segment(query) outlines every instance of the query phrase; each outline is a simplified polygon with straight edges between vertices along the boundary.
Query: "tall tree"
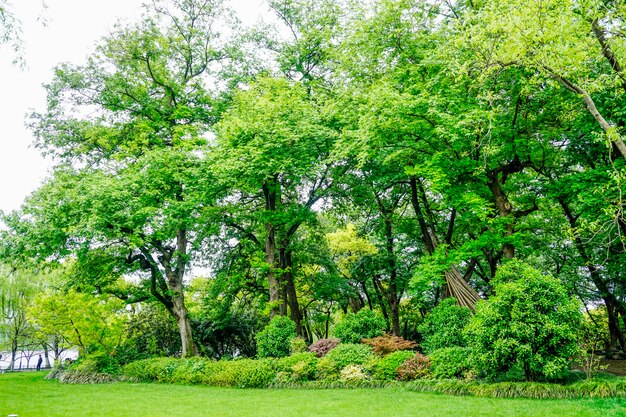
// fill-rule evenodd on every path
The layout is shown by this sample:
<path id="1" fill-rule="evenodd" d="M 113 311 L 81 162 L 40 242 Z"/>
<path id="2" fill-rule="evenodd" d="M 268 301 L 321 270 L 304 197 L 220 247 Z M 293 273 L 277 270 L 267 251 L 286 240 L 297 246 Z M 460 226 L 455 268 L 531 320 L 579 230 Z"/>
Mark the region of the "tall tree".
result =
<path id="1" fill-rule="evenodd" d="M 28 212 L 32 239 L 42 238 L 36 230 L 50 220 L 55 226 L 53 239 L 46 242 L 48 252 L 61 257 L 72 255 L 83 261 L 93 255 L 118 259 L 117 271 L 126 272 L 119 264 L 126 262 L 132 269 L 145 271 L 150 294 L 165 306 L 178 322 L 184 356 L 197 353 L 184 300 L 184 278 L 194 251 L 200 250 L 207 222 L 205 216 L 214 196 L 214 184 L 203 167 L 206 133 L 219 114 L 217 75 L 220 62 L 226 59 L 225 42 L 217 31 L 225 11 L 220 1 L 177 0 L 172 2 L 155 1 L 148 8 L 148 15 L 143 22 L 131 27 L 120 27 L 102 43 L 84 66 L 63 65 L 56 69 L 54 80 L 48 85 L 48 107 L 46 112 L 32 114 L 32 126 L 37 138 L 36 146 L 60 161 L 54 178 L 30 199 L 23 211 Z"/>

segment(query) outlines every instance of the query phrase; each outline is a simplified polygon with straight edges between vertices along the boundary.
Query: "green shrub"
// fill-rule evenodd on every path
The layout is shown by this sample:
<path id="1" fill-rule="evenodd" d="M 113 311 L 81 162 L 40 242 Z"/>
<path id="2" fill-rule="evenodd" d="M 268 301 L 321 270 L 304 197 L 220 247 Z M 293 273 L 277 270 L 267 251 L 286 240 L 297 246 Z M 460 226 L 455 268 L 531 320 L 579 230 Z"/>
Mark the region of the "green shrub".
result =
<path id="1" fill-rule="evenodd" d="M 398 379 L 404 381 L 409 381 L 422 378 L 426 378 L 430 376 L 430 359 L 420 353 L 416 353 L 413 357 L 407 359 L 398 367 L 397 371 Z"/>
<path id="2" fill-rule="evenodd" d="M 423 322 L 418 328 L 418 330 L 422 336 L 421 349 L 427 354 L 437 349 L 454 346 L 459 346 L 463 347 L 467 345 L 467 341 L 464 331 L 471 319 L 471 311 L 466 307 L 459 306 L 454 298 L 447 298 L 442 300 L 430 313 L 426 315 Z"/>
<path id="3" fill-rule="evenodd" d="M 59 373 L 57 376 L 58 382 L 65 384 L 95 384 L 117 382 L 122 379 L 119 375 L 115 375 L 88 371 L 74 370 L 66 370 Z"/>
<path id="4" fill-rule="evenodd" d="M 469 376 L 473 370 L 472 363 L 471 349 L 456 346 L 458 347 L 453 347 L 438 349 L 432 352 L 429 356 L 431 363 L 430 371 L 434 378 L 445 379 L 464 377 Z"/>
<path id="5" fill-rule="evenodd" d="M 256 335 L 257 347 L 257 355 L 259 358 L 274 357 L 284 357 L 289 355 L 291 340 L 296 338 L 295 323 L 287 317 L 283 316 L 275 316 L 265 328 L 265 329 Z"/>
<path id="6" fill-rule="evenodd" d="M 306 352 L 308 349 L 306 342 L 303 338 L 299 337 L 296 337 L 290 340 L 290 348 L 289 350 L 291 355 L 298 353 Z"/>
<path id="7" fill-rule="evenodd" d="M 127 376 L 136 378 L 142 381 L 167 382 L 171 381 L 171 375 L 175 369 L 176 365 L 179 360 L 175 358 L 154 358 L 137 361 L 126 365 L 122 368 L 122 374 Z"/>
<path id="8" fill-rule="evenodd" d="M 490 375 L 499 374 L 517 366 L 523 370 L 527 381 L 533 381 L 540 377 L 557 378 L 570 366 L 571 358 L 577 354 L 577 336 L 582 320 L 579 303 L 570 298 L 560 282 L 517 260 L 513 260 L 502 266 L 493 280 L 495 295 L 487 301 L 477 303 L 476 312 L 468 328 L 471 347 L 475 353 L 478 366 Z"/>
<path id="9" fill-rule="evenodd" d="M 306 381 L 315 379 L 318 360 L 314 354 L 310 352 L 303 352 L 282 358 L 277 361 L 277 371 L 284 373 L 281 377 L 281 381 Z"/>
<path id="10" fill-rule="evenodd" d="M 234 383 L 233 386 L 240 388 L 264 388 L 270 385 L 275 378 L 277 373 L 275 363 L 275 361 L 271 359 L 262 359 L 258 360 L 248 359 L 244 360 L 232 361 L 229 363 L 237 365 L 235 373 Z"/>
<path id="11" fill-rule="evenodd" d="M 403 350 L 405 351 L 397 351 L 390 353 L 378 361 L 375 368 L 374 378 L 378 380 L 394 380 L 398 378 L 398 368 L 408 359 L 414 357 L 415 353 L 412 351 Z"/>
<path id="12" fill-rule="evenodd" d="M 337 379 L 341 370 L 350 365 L 367 365 L 371 363 L 374 358 L 373 351 L 370 346 L 361 344 L 340 344 L 329 352 L 328 354 L 319 361 L 317 366 L 318 376 L 322 379 Z"/>
<path id="13" fill-rule="evenodd" d="M 359 343 L 363 339 L 367 339 L 383 335 L 386 327 L 386 323 L 383 317 L 371 310 L 363 309 L 354 314 L 347 314 L 344 319 L 336 325 L 334 332 L 336 337 L 345 343 Z"/>

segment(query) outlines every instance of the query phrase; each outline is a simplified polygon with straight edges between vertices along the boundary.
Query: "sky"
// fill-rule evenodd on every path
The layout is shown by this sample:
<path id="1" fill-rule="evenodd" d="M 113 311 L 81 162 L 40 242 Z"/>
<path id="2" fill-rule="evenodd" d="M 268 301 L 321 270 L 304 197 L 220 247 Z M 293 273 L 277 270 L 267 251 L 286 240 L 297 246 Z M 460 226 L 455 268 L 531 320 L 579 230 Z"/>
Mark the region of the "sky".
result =
<path id="1" fill-rule="evenodd" d="M 34 110 L 45 111 L 45 91 L 42 85 L 52 79 L 53 68 L 64 61 L 80 65 L 93 50 L 98 40 L 110 33 L 118 19 L 130 23 L 140 20 L 142 0 L 46 0 L 47 8 L 42 7 L 42 0 L 12 0 L 12 6 L 22 25 L 22 38 L 24 42 L 22 54 L 26 62 L 25 69 L 11 63 L 16 56 L 7 44 L 0 47 L 0 210 L 7 211 L 18 209 L 25 197 L 37 188 L 49 173 L 52 162 L 42 157 L 39 151 L 32 146 L 33 135 L 25 125 L 26 115 Z M 260 0 L 230 0 L 231 5 L 244 23 L 251 24 L 267 11 L 267 6 Z M 40 18 L 45 18 L 45 26 Z"/>

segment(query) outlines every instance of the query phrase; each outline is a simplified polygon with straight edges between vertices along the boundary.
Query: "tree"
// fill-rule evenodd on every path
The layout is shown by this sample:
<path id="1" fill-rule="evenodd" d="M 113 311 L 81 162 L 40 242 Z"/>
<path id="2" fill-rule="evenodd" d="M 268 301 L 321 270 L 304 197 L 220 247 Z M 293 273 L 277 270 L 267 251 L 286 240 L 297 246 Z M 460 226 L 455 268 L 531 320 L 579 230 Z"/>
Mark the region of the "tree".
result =
<path id="1" fill-rule="evenodd" d="M 119 300 L 94 297 L 94 295 L 70 291 L 66 293 L 41 293 L 33 302 L 28 311 L 28 317 L 41 332 L 50 335 L 57 335 L 72 346 L 78 347 L 79 356 L 83 357 L 88 354 L 104 353 L 112 357 L 122 344 L 125 336 L 126 318 L 123 312 L 123 303 Z"/>
<path id="2" fill-rule="evenodd" d="M 272 315 L 279 314 L 281 299 L 289 304 L 292 319 L 296 324 L 298 334 L 302 334 L 300 311 L 293 281 L 292 249 L 290 245 L 294 235 L 304 222 L 316 220 L 311 208 L 322 196 L 331 183 L 329 156 L 336 133 L 329 125 L 321 102 L 309 96 L 306 89 L 302 84 L 283 79 L 267 78 L 258 80 L 248 90 L 237 93 L 232 104 L 217 127 L 219 147 L 219 153 L 222 157 L 218 169 L 224 181 L 232 191 L 241 195 L 240 199 L 247 202 L 264 228 L 264 238 L 260 239 L 250 229 L 245 236 L 259 243 L 263 240 Z M 242 229 L 233 219 L 229 225 Z"/>
<path id="3" fill-rule="evenodd" d="M 10 353 L 9 368 L 14 369 L 17 353 L 21 350 L 32 350 L 36 341 L 33 328 L 27 316 L 27 309 L 31 301 L 41 289 L 35 274 L 25 270 L 12 269 L 3 265 L 0 270 L 0 346 L 7 347 Z"/>
<path id="4" fill-rule="evenodd" d="M 495 293 L 489 300 L 478 303 L 476 313 L 470 323 L 468 330 L 470 347 L 475 351 L 480 367 L 493 374 L 505 372 L 516 366 L 522 369 L 527 381 L 535 381 L 538 377 L 556 378 L 569 367 L 571 359 L 576 355 L 578 347 L 577 342 L 578 334 L 582 321 L 579 303 L 568 296 L 560 282 L 515 259 L 503 265 L 494 279 Z"/>
<path id="5" fill-rule="evenodd" d="M 32 125 L 37 139 L 36 146 L 60 161 L 52 180 L 30 198 L 23 209 L 22 223 L 15 217 L 7 222 L 29 233 L 24 237 L 14 232 L 13 239 L 32 249 L 31 255 L 42 259 L 75 257 L 87 276 L 104 281 L 132 272 L 145 274 L 145 291 L 135 298 L 146 298 L 146 293 L 163 304 L 178 322 L 183 355 L 193 355 L 197 353 L 184 300 L 184 278 L 194 254 L 202 249 L 204 238 L 211 233 L 207 218 L 218 189 L 207 169 L 205 154 L 206 132 L 218 115 L 218 100 L 212 97 L 210 81 L 216 83 L 217 64 L 226 57 L 225 46 L 215 29 L 225 10 L 219 1 L 180 0 L 169 5 L 158 0 L 150 6 L 148 19 L 133 27 L 120 27 L 102 43 L 84 66 L 63 65 L 57 68 L 54 80 L 48 86 L 48 107 L 46 112 L 32 114 Z"/>

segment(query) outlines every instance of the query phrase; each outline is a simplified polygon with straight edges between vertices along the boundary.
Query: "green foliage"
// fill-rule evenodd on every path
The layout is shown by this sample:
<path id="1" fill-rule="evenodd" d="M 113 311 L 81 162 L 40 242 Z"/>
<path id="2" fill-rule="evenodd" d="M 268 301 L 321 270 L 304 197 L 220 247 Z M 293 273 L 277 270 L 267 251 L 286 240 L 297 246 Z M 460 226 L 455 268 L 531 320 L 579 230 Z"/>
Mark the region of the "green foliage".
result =
<path id="1" fill-rule="evenodd" d="M 132 314 L 129 318 L 125 341 L 116 351 L 114 356 L 119 363 L 124 364 L 151 357 L 164 356 L 170 356 L 181 350 L 179 333 L 175 322 L 171 316 L 167 314 L 163 306 L 155 304 L 142 305 L 141 310 Z"/>
<path id="2" fill-rule="evenodd" d="M 307 351 L 308 347 L 305 340 L 300 337 L 296 337 L 290 340 L 290 354 L 300 353 L 305 352 Z"/>
<path id="3" fill-rule="evenodd" d="M 315 379 L 318 360 L 314 353 L 308 352 L 302 352 L 279 359 L 277 363 L 277 370 L 284 373 L 283 380 L 292 381 L 307 381 Z"/>
<path id="4" fill-rule="evenodd" d="M 218 386 L 226 386 L 244 388 L 255 388 L 266 387 L 275 379 L 278 367 L 273 359 L 264 359 L 258 360 L 246 359 L 230 361 L 215 361 L 199 358 L 180 359 L 166 358 L 156 358 L 134 362 L 123 367 L 122 374 L 126 376 L 135 378 L 144 381 L 153 381 L 173 383 L 181 383 L 204 384 Z"/>
<path id="5" fill-rule="evenodd" d="M 368 364 L 374 360 L 373 349 L 369 346 L 361 344 L 340 344 L 331 351 L 318 362 L 318 371 L 320 379 L 336 379 L 339 375 L 340 371 L 349 365 L 364 365 Z"/>
<path id="6" fill-rule="evenodd" d="M 433 377 L 443 379 L 456 378 L 470 376 L 473 369 L 473 359 L 470 349 L 456 346 L 456 347 L 443 348 L 432 351 L 429 356 L 431 363 L 431 372 Z"/>
<path id="7" fill-rule="evenodd" d="M 422 337 L 421 347 L 425 353 L 429 353 L 437 349 L 453 346 L 465 347 L 467 343 L 464 329 L 469 324 L 471 316 L 471 312 L 468 308 L 459 306 L 454 298 L 446 298 L 441 301 L 424 319 L 423 323 L 418 327 L 418 331 L 421 333 Z"/>
<path id="8" fill-rule="evenodd" d="M 35 299 L 28 312 L 32 322 L 45 334 L 57 335 L 79 349 L 79 354 L 83 356 L 89 353 L 99 353 L 111 356 L 124 340 L 126 327 L 126 317 L 120 312 L 123 308 L 121 301 L 111 298 L 101 297 L 95 297 L 91 294 L 70 291 L 66 293 L 42 293 Z"/>
<path id="9" fill-rule="evenodd" d="M 361 309 L 356 313 L 346 315 L 343 320 L 336 325 L 334 331 L 335 336 L 345 343 L 360 343 L 363 339 L 367 339 L 383 335 L 386 327 L 385 321 L 383 317 L 373 311 L 365 309 Z"/>
<path id="10" fill-rule="evenodd" d="M 295 324 L 290 318 L 283 316 L 275 316 L 265 328 L 265 329 L 256 335 L 257 345 L 257 354 L 259 358 L 274 357 L 281 357 L 288 356 L 290 352 L 291 340 L 296 338 Z"/>
<path id="11" fill-rule="evenodd" d="M 393 380 L 398 379 L 398 369 L 404 364 L 406 360 L 413 358 L 415 354 L 413 351 L 396 351 L 388 354 L 377 362 L 374 373 L 374 378 L 380 380 Z"/>
<path id="12" fill-rule="evenodd" d="M 504 372 L 518 365 L 523 370 L 527 380 L 535 380 L 539 377 L 556 378 L 569 367 L 571 359 L 578 352 L 577 339 L 582 319 L 579 304 L 568 296 L 560 282 L 519 261 L 515 260 L 503 265 L 494 280 L 495 296 L 478 304 L 476 313 L 469 326 L 470 345 L 480 368 L 492 375 Z"/>
<path id="13" fill-rule="evenodd" d="M 423 380 L 415 381 L 407 385 L 407 389 L 422 392 L 432 392 L 441 394 L 499 398 L 561 399 L 622 397 L 626 395 L 626 382 L 620 378 L 608 381 L 591 379 L 577 382 L 570 385 L 563 385 L 547 383 L 527 382 L 506 382 L 490 383 L 456 380 Z"/>

